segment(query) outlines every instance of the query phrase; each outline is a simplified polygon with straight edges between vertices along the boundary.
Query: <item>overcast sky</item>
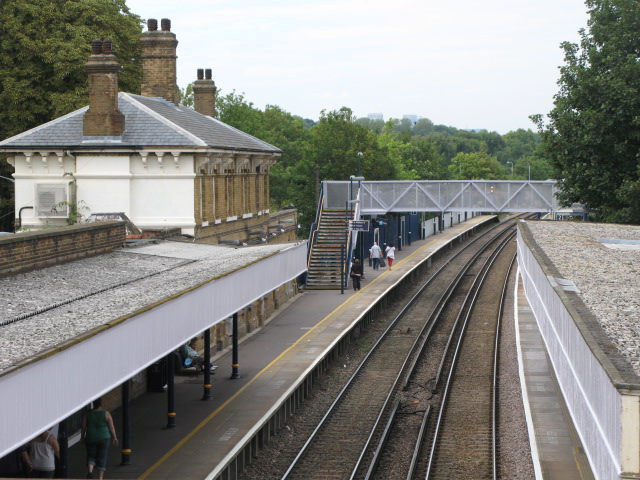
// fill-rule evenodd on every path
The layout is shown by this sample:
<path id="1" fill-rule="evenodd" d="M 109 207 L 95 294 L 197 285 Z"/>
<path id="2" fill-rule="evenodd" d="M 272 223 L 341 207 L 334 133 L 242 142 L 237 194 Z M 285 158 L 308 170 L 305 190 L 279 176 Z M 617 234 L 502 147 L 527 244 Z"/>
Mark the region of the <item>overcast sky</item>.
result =
<path id="1" fill-rule="evenodd" d="M 144 18 L 169 18 L 178 40 L 178 84 L 182 88 L 196 79 L 197 68 L 212 68 L 214 81 L 223 95 L 235 90 L 261 110 L 268 104 L 276 105 L 293 114 L 317 120 L 322 110 L 334 110 L 344 106 L 351 108 L 357 117 L 365 117 L 370 113 L 382 113 L 386 119 L 412 114 L 428 118 L 435 123 L 466 129 L 482 128 L 503 134 L 519 128 L 535 128 L 527 116 L 538 113 L 545 114 L 551 110 L 563 59 L 560 43 L 566 41 L 579 42 L 579 29 L 586 27 L 587 13 L 583 0 L 398 0 L 390 1 L 368 0 L 246 0 L 241 2 L 228 0 L 126 0 L 130 10 Z"/>

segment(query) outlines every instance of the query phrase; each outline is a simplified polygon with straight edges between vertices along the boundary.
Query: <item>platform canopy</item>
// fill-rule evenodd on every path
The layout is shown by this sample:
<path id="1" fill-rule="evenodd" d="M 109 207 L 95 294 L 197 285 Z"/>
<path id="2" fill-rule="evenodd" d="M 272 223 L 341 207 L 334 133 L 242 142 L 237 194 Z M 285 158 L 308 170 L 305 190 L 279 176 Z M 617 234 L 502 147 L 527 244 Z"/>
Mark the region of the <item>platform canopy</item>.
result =
<path id="1" fill-rule="evenodd" d="M 336 209 L 345 207 L 345 202 L 359 195 L 360 213 L 364 215 L 382 215 L 392 212 L 451 212 L 455 211 L 486 212 L 555 212 L 559 207 L 556 197 L 557 187 L 556 181 L 512 181 L 480 180 L 414 181 L 327 181 L 323 182 L 324 208 Z"/>

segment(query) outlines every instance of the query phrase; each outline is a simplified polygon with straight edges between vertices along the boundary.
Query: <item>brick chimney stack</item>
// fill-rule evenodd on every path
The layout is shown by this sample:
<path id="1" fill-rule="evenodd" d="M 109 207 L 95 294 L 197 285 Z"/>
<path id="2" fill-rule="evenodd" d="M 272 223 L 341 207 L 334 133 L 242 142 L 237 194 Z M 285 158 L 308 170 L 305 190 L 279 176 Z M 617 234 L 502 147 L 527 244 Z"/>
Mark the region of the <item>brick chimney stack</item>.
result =
<path id="1" fill-rule="evenodd" d="M 143 96 L 154 97 L 161 97 L 175 104 L 179 104 L 179 90 L 177 85 L 176 50 L 178 43 L 175 34 L 171 32 L 171 23 L 169 19 L 161 19 L 161 31 L 157 29 L 158 25 L 156 19 L 149 19 L 147 23 L 148 31 L 142 33 L 141 41 L 143 69 L 143 76 L 141 92 Z"/>
<path id="2" fill-rule="evenodd" d="M 194 108 L 198 113 L 216 118 L 215 104 L 217 87 L 212 79 L 212 73 L 211 69 L 197 69 L 197 80 L 193 83 L 194 101 Z"/>
<path id="3" fill-rule="evenodd" d="M 88 74 L 89 88 L 89 108 L 83 119 L 83 136 L 88 137 L 119 137 L 123 135 L 125 127 L 125 118 L 118 108 L 118 77 L 121 67 L 112 51 L 112 41 L 93 40 L 92 45 L 92 52 L 85 67 Z"/>

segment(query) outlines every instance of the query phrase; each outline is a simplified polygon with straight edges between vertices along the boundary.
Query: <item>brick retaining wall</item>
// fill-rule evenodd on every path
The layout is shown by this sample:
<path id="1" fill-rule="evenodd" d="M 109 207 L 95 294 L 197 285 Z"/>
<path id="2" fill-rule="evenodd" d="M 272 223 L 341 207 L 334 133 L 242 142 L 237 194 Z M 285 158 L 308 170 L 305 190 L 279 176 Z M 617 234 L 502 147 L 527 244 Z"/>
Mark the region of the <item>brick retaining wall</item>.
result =
<path id="1" fill-rule="evenodd" d="M 54 228 L 0 237 L 0 277 L 21 272 L 50 266 L 95 255 L 109 252 L 116 248 L 120 248 L 125 243 L 125 224 L 120 221 L 106 221 L 94 223 L 74 225 L 65 227 Z"/>

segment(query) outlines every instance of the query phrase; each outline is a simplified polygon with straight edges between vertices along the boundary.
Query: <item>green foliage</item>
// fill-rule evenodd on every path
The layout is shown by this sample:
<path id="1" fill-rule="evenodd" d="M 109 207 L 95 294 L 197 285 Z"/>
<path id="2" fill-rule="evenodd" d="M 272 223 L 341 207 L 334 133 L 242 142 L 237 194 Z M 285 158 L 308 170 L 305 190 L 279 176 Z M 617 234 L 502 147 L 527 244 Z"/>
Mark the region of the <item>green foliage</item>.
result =
<path id="1" fill-rule="evenodd" d="M 484 179 L 488 180 L 493 179 L 504 179 L 506 175 L 504 167 L 498 162 L 496 158 L 485 152 L 477 153 L 459 153 L 453 160 L 451 164 L 448 168 L 451 178 L 458 179 L 479 180 Z"/>
<path id="2" fill-rule="evenodd" d="M 466 131 L 434 124 L 429 119 L 421 119 L 413 126 L 409 120 L 391 120 L 386 122 L 355 117 L 350 109 L 345 107 L 335 111 L 323 111 L 317 123 L 295 116 L 275 106 L 268 105 L 263 112 L 235 91 L 218 99 L 217 106 L 220 120 L 283 149 L 283 153 L 277 164 L 271 168 L 270 183 L 271 202 L 276 208 L 293 203 L 299 210 L 302 232 L 306 233 L 315 216 L 315 211 L 320 182 L 324 180 L 348 180 L 350 176 L 358 174 L 358 151 L 363 153 L 360 165 L 360 174 L 369 180 L 412 179 L 502 179 L 507 177 L 507 160 L 514 164 L 514 178 L 527 179 L 531 170 L 531 179 L 550 179 L 550 168 L 546 160 L 539 152 L 540 136 L 529 130 L 520 130 L 501 136 L 495 132 L 481 131 Z"/>
<path id="3" fill-rule="evenodd" d="M 109 39 L 113 41 L 113 50 L 122 66 L 119 81 L 120 90 L 139 94 L 142 75 L 140 52 L 141 18 L 130 12 L 124 0 L 3 0 L 0 4 L 0 132 L 1 139 L 26 131 L 88 104 L 87 75 L 84 68 L 91 50 L 90 41 L 96 39 Z M 6 185 L 0 188 L 0 230 L 11 231 L 15 214 L 14 207 L 13 187 L 3 180 Z M 14 170 L 0 157 L 0 176 L 10 177 Z"/>
<path id="4" fill-rule="evenodd" d="M 77 201 L 79 202 L 63 201 L 58 203 L 52 207 L 51 212 L 57 214 L 59 210 L 68 212 L 68 216 L 66 220 L 68 225 L 71 225 L 83 222 L 86 216 L 83 212 L 89 212 L 90 208 L 87 206 L 83 200 Z"/>
<path id="5" fill-rule="evenodd" d="M 179 104 L 185 106 L 192 108 L 194 107 L 194 100 L 193 83 L 189 83 L 184 89 L 179 89 Z"/>
<path id="6" fill-rule="evenodd" d="M 90 41 L 96 39 L 109 39 L 113 41 L 113 50 L 123 67 L 120 77 L 120 89 L 134 93 L 140 91 L 141 78 L 140 47 L 141 19 L 130 12 L 124 0 L 4 0 L 0 5 L 1 30 L 0 55 L 0 138 L 5 138 L 34 127 L 88 104 L 87 76 L 84 67 L 90 53 Z"/>
<path id="7" fill-rule="evenodd" d="M 444 157 L 439 153 L 435 143 L 431 142 L 423 137 L 413 137 L 403 153 L 403 162 L 405 171 L 409 174 L 407 179 L 426 180 L 435 180 L 448 178 Z"/>
<path id="8" fill-rule="evenodd" d="M 545 125 L 541 116 L 532 117 L 538 124 L 546 153 L 552 164 L 561 187 L 560 200 L 565 204 L 580 202 L 599 210 L 604 221 L 640 224 L 640 212 L 638 196 L 640 189 L 638 154 L 640 150 L 640 38 L 640 3 L 634 0 L 586 0 L 589 11 L 588 30 L 582 30 L 580 44 L 563 43 L 566 64 L 561 68 L 560 91 L 555 97 L 554 108 L 548 115 L 549 123 Z"/>

